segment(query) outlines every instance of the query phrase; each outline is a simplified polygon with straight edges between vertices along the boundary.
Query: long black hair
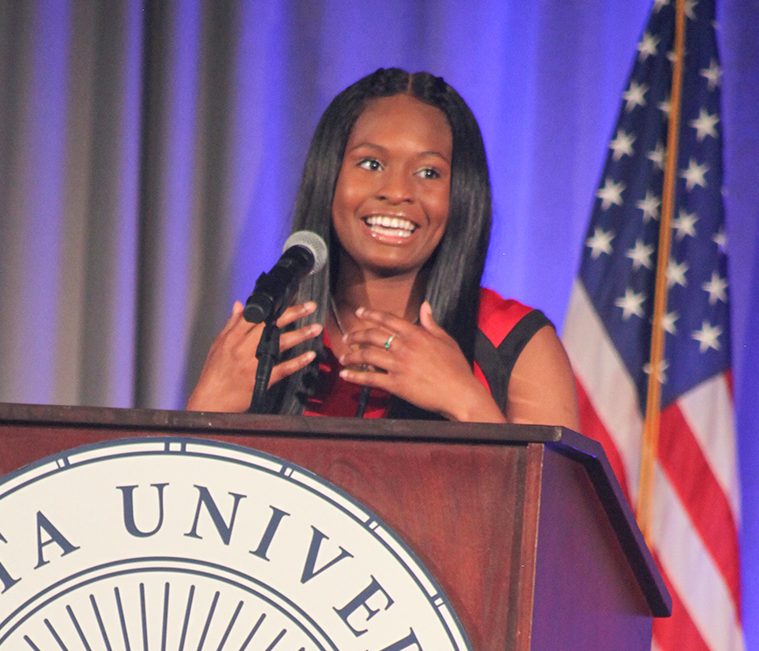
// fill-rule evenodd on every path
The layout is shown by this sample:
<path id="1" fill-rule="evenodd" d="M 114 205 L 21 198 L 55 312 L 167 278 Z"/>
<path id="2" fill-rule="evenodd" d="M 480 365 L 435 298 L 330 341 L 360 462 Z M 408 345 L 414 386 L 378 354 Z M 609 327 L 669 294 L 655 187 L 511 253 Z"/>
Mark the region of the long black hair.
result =
<path id="1" fill-rule="evenodd" d="M 330 264 L 325 271 L 310 277 L 302 283 L 294 301 L 316 300 L 318 308 L 311 320 L 325 323 L 329 304 L 329 294 L 333 287 L 339 243 L 332 230 L 332 202 L 346 144 L 355 123 L 369 100 L 405 93 L 441 110 L 445 115 L 452 131 L 452 170 L 448 219 L 444 235 L 430 263 L 425 296 L 431 305 L 435 319 L 457 342 L 467 359 L 473 361 L 480 286 L 489 241 L 492 217 L 490 180 L 482 136 L 474 115 L 459 94 L 441 78 L 425 72 L 412 73 L 396 68 L 380 69 L 352 84 L 333 99 L 319 121 L 309 149 L 294 210 L 292 230 L 310 230 L 320 235 L 329 246 Z M 316 370 L 313 365 L 282 382 L 277 410 L 281 413 L 302 413 L 310 383 L 314 381 Z M 396 417 L 433 417 L 399 400 L 393 400 L 389 415 Z M 321 341 L 309 341 L 291 352 L 297 354 L 311 348 L 321 352 Z"/>

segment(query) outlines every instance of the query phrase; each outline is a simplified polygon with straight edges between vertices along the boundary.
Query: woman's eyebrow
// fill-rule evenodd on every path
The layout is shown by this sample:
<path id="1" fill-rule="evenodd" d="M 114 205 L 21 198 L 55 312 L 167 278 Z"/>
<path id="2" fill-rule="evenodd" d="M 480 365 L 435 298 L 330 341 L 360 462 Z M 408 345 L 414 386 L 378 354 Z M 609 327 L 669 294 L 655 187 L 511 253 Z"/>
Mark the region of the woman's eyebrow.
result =
<path id="1" fill-rule="evenodd" d="M 345 150 L 348 151 L 353 151 L 357 149 L 364 148 L 369 148 L 384 152 L 387 149 L 380 145 L 369 142 L 359 142 Z"/>
<path id="2" fill-rule="evenodd" d="M 450 163 L 449 157 L 442 153 L 438 151 L 434 150 L 427 150 L 419 153 L 418 156 L 431 156 L 438 157 L 444 160 L 445 162 Z"/>

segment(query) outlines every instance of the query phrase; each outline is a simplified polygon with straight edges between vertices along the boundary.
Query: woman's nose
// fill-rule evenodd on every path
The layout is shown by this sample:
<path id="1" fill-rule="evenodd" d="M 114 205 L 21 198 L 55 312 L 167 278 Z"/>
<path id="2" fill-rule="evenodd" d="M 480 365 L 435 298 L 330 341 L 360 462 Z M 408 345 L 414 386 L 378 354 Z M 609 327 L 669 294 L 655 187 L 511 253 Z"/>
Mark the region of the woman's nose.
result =
<path id="1" fill-rule="evenodd" d="M 388 171 L 382 175 L 382 182 L 379 186 L 377 192 L 378 198 L 393 203 L 397 203 L 412 202 L 414 197 L 413 188 L 413 182 L 406 173 L 400 170 L 395 171 Z"/>

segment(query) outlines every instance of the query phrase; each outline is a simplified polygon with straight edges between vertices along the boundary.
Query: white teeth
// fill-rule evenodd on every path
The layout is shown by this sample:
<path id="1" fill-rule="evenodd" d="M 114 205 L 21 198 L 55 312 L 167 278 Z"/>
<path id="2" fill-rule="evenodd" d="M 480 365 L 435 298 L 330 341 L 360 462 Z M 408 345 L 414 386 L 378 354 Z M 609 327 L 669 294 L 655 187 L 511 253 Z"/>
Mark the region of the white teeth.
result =
<path id="1" fill-rule="evenodd" d="M 416 225 L 412 222 L 406 219 L 397 217 L 382 215 L 373 215 L 365 218 L 365 223 L 371 227 L 373 231 L 384 234 L 404 237 L 408 237 L 416 229 Z"/>
<path id="2" fill-rule="evenodd" d="M 382 227 L 384 226 L 375 226 L 377 225 L 371 227 L 371 231 L 378 234 L 390 236 L 403 238 L 407 238 L 411 236 L 411 231 Z"/>

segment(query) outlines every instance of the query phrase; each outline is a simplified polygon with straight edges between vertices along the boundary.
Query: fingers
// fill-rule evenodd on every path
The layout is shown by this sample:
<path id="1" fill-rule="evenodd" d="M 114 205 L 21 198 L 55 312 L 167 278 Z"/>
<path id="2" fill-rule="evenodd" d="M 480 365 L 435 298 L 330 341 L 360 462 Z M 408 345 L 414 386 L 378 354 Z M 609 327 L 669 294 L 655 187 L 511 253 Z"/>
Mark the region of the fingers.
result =
<path id="1" fill-rule="evenodd" d="M 391 351 L 397 352 L 403 348 L 407 342 L 413 342 L 421 331 L 420 327 L 390 313 L 359 307 L 355 313 L 357 317 L 371 327 L 355 330 L 343 337 L 343 341 L 351 348 L 366 349 L 376 348 L 383 353 Z M 385 364 L 377 364 L 382 368 Z"/>
<path id="2" fill-rule="evenodd" d="M 414 334 L 418 330 L 418 326 L 404 319 L 388 313 L 360 307 L 356 311 L 356 316 L 365 321 L 384 329 L 388 335 L 392 334 L 401 335 L 407 337 Z M 448 333 L 435 321 L 430 303 L 425 300 L 420 307 L 418 324 L 429 333 L 438 338 L 450 339 Z"/>
<path id="3" fill-rule="evenodd" d="M 422 339 L 428 336 L 422 328 L 390 313 L 373 310 L 361 307 L 356 310 L 356 316 L 372 327 L 355 330 L 342 338 L 350 350 L 339 359 L 342 366 L 371 366 L 386 372 L 396 369 L 398 364 L 405 360 L 406 354 L 416 349 L 421 350 L 423 346 Z M 363 383 L 377 373 L 365 372 L 357 378 Z M 379 383 L 385 385 L 385 377 Z M 374 382 L 371 386 L 381 386 Z"/>
<path id="4" fill-rule="evenodd" d="M 355 313 L 357 317 L 369 324 L 384 328 L 389 334 L 396 333 L 412 333 L 417 326 L 402 318 L 389 313 L 370 309 L 363 307 L 359 307 Z"/>
<path id="5" fill-rule="evenodd" d="M 349 382 L 361 385 L 379 389 L 392 393 L 395 386 L 395 381 L 386 373 L 380 373 L 375 371 L 363 370 L 356 368 L 343 368 L 339 374 L 341 378 Z"/>
<path id="6" fill-rule="evenodd" d="M 280 339 L 280 353 L 284 352 L 309 340 L 317 337 L 323 332 L 323 325 L 318 323 L 311 323 L 293 330 L 282 333 Z M 286 309 L 277 321 L 277 327 L 282 328 L 310 315 L 316 311 L 317 307 L 316 303 L 312 301 L 292 306 Z M 301 367 L 297 367 L 293 372 L 297 371 Z"/>
<path id="7" fill-rule="evenodd" d="M 273 367 L 269 386 L 274 384 L 306 367 L 315 359 L 316 355 L 315 351 L 308 351 L 293 358 L 280 363 Z"/>
<path id="8" fill-rule="evenodd" d="M 243 305 L 239 300 L 235 300 L 233 304 L 232 310 L 229 317 L 227 321 L 222 329 L 219 334 L 222 335 L 226 333 L 233 328 L 236 323 L 239 322 L 243 311 Z"/>
<path id="9" fill-rule="evenodd" d="M 429 302 L 424 301 L 420 308 L 418 325 L 410 323 L 406 320 L 388 313 L 362 308 L 356 309 L 356 315 L 365 322 L 376 326 L 353 331 L 343 338 L 344 342 L 353 347 L 376 347 L 384 351 L 396 353 L 406 351 L 409 347 L 414 348 L 424 347 L 431 344 L 431 340 L 427 337 L 441 341 L 449 345 L 455 345 L 454 341 L 442 327 L 438 325 L 434 318 Z"/>
<path id="10" fill-rule="evenodd" d="M 314 323 L 302 327 L 292 331 L 283 333 L 280 338 L 280 353 L 284 352 L 309 340 L 317 337 L 322 333 L 323 329 L 322 324 Z"/>
<path id="11" fill-rule="evenodd" d="M 264 327 L 263 323 L 253 324 L 246 321 L 242 315 L 243 309 L 242 304 L 236 301 L 234 306 L 232 315 L 223 333 L 231 331 L 228 336 L 233 337 L 238 340 L 246 355 L 254 355 Z M 319 336 L 324 328 L 321 324 L 310 324 L 282 334 L 280 340 L 280 352 L 286 351 L 308 340 Z M 312 300 L 305 303 L 292 306 L 286 309 L 277 321 L 277 326 L 282 328 L 314 313 L 316 309 L 316 305 Z"/>
<path id="12" fill-rule="evenodd" d="M 284 311 L 277 321 L 277 325 L 280 329 L 300 319 L 312 314 L 316 311 L 317 307 L 316 303 L 313 301 L 304 302 L 306 303 L 290 306 Z"/>
<path id="13" fill-rule="evenodd" d="M 344 336 L 343 339 L 349 346 L 362 348 L 368 346 L 373 346 L 388 351 L 392 348 L 396 352 L 402 345 L 402 340 L 404 335 L 382 328 L 369 328 L 355 331 Z"/>
<path id="14" fill-rule="evenodd" d="M 283 332 L 280 336 L 280 354 L 318 336 L 323 332 L 323 325 L 319 323 L 311 323 L 287 332 Z M 279 363 L 273 367 L 269 385 L 270 386 L 299 371 L 307 366 L 315 359 L 316 353 L 312 351 L 308 351 Z M 283 328 L 314 313 L 318 307 L 314 301 L 308 301 L 304 303 L 291 306 L 284 311 L 277 321 L 277 327 Z"/>
<path id="15" fill-rule="evenodd" d="M 419 354 L 426 355 L 429 350 L 422 340 L 429 337 L 420 327 L 409 324 L 411 329 L 404 333 L 392 333 L 383 328 L 369 328 L 351 333 L 343 339 L 350 349 L 338 359 L 343 367 L 362 367 L 364 372 L 359 376 L 351 376 L 352 381 L 360 380 L 358 383 L 384 387 L 390 386 L 384 377 L 377 382 L 368 381 L 377 374 L 392 374 L 401 370 L 404 365 L 412 364 Z"/>
<path id="16" fill-rule="evenodd" d="M 436 336 L 448 336 L 444 329 L 439 326 L 435 320 L 433 315 L 431 306 L 429 302 L 425 300 L 420 307 L 419 320 L 420 325 L 427 331 Z"/>
<path id="17" fill-rule="evenodd" d="M 387 373 L 395 371 L 403 361 L 397 356 L 391 355 L 382 348 L 372 346 L 353 349 L 339 358 L 340 364 L 345 367 L 365 367 Z"/>
<path id="18" fill-rule="evenodd" d="M 258 362 L 256 358 L 256 351 L 265 325 L 248 323 L 243 317 L 243 304 L 235 300 L 229 319 L 211 346 L 197 384 L 188 401 L 188 409 L 215 411 L 243 411 L 248 407 Z M 323 329 L 320 324 L 310 324 L 283 334 L 280 339 L 280 350 L 287 350 L 319 335 Z M 311 363 L 316 355 L 309 351 L 275 366 L 272 373 L 272 383 L 281 380 Z M 316 304 L 312 301 L 303 304 L 292 306 L 285 310 L 278 321 L 278 325 L 285 326 L 316 312 Z"/>

